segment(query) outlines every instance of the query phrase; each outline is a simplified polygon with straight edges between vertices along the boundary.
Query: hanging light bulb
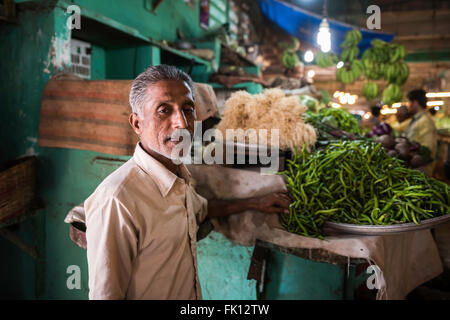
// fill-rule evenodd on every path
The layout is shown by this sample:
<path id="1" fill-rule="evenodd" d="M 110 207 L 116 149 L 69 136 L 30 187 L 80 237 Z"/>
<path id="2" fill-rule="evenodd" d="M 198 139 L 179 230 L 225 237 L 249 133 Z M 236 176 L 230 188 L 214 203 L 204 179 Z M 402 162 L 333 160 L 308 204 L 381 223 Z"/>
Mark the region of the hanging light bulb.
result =
<path id="1" fill-rule="evenodd" d="M 330 28 L 328 23 L 327 18 L 323 18 L 323 19 L 319 27 L 319 31 L 317 37 L 317 43 L 318 43 L 320 47 L 322 52 L 329 52 L 331 49 L 331 37 Z"/>
<path id="2" fill-rule="evenodd" d="M 320 47 L 322 52 L 329 52 L 331 49 L 331 34 L 329 24 L 327 18 L 327 0 L 324 0 L 323 13 L 324 18 L 322 20 L 319 27 L 319 31 L 317 35 L 317 43 L 318 43 Z"/>

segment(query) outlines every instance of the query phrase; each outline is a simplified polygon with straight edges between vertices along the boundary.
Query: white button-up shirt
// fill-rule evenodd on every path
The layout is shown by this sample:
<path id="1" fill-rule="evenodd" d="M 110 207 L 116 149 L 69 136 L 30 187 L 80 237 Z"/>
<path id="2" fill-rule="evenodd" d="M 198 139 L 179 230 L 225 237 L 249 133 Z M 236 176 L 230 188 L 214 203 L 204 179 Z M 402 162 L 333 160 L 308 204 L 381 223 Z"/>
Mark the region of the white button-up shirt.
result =
<path id="1" fill-rule="evenodd" d="M 196 193 L 191 183 L 191 175 L 182 164 L 182 179 L 177 176 L 143 150 L 138 142 L 133 157 L 104 180 L 85 202 L 86 220 L 87 253 L 89 274 L 89 299 L 201 299 L 201 290 L 197 274 L 196 237 L 198 225 L 207 216 L 207 200 Z"/>

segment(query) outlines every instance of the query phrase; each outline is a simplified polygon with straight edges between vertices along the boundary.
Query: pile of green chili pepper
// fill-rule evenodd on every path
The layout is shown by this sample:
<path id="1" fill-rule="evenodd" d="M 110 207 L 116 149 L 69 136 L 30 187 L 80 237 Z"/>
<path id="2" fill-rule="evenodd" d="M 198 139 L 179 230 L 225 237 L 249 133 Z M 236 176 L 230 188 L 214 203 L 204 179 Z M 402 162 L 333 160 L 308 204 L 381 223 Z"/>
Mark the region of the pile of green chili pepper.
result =
<path id="1" fill-rule="evenodd" d="M 280 173 L 286 177 L 288 190 L 291 198 L 290 213 L 281 216 L 281 222 L 287 231 L 310 237 L 323 238 L 322 228 L 325 221 L 367 225 L 386 225 L 413 222 L 418 224 L 423 220 L 450 213 L 450 201 L 449 188 L 446 183 L 428 177 L 420 171 L 409 169 L 403 166 L 403 161 L 389 156 L 381 145 L 370 141 L 341 141 L 332 142 L 326 147 L 310 153 L 304 148 L 299 152 L 295 152 L 292 160 L 288 160 L 287 170 Z"/>

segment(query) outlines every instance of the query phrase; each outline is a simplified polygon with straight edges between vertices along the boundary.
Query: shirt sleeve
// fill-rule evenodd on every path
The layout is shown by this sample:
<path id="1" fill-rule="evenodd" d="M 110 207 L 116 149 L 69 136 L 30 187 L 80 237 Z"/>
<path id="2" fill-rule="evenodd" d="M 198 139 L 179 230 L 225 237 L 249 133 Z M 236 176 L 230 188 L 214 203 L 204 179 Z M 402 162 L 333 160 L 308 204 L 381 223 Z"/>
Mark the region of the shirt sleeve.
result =
<path id="1" fill-rule="evenodd" d="M 131 276 L 132 267 L 132 263 L 137 255 L 138 245 L 138 241 L 137 232 L 135 228 L 129 210 L 117 199 L 111 198 L 106 200 L 102 199 L 102 203 L 90 203 L 86 204 L 86 224 L 87 228 L 86 232 L 89 281 L 89 299 L 93 300 L 114 299 L 125 299 Z"/>
<path id="2" fill-rule="evenodd" d="M 432 156 L 434 159 L 436 155 L 437 145 L 437 139 L 435 127 L 428 121 L 423 120 L 418 123 L 412 129 L 410 134 L 409 139 L 429 148 Z"/>
<path id="3" fill-rule="evenodd" d="M 196 216 L 197 222 L 198 225 L 202 223 L 205 219 L 208 213 L 208 200 L 205 198 L 201 196 L 194 191 L 194 197 L 193 195 L 194 201 L 194 211 Z"/>

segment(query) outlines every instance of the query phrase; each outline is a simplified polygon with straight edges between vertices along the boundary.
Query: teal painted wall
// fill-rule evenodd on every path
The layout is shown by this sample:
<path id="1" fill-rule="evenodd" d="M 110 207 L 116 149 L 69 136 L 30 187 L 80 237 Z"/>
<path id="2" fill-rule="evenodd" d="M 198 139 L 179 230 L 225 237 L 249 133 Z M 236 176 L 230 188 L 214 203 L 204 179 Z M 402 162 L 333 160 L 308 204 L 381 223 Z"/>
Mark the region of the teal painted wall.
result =
<path id="1" fill-rule="evenodd" d="M 37 247 L 44 260 L 41 265 L 4 239 L 0 237 L 0 252 L 3 258 L 0 267 L 0 298 L 19 299 L 88 299 L 88 280 L 86 252 L 72 243 L 69 237 L 69 226 L 62 221 L 71 208 L 84 200 L 106 176 L 119 167 L 129 157 L 121 157 L 80 150 L 38 147 L 37 142 L 40 106 L 43 89 L 52 74 L 67 67 L 70 63 L 70 32 L 66 26 L 66 16 L 63 7 L 45 6 L 38 8 L 29 1 L 21 1 L 18 11 L 18 24 L 0 25 L 0 94 L 2 98 L 0 106 L 0 162 L 11 160 L 26 154 L 38 154 L 38 181 L 37 194 L 45 203 L 45 208 L 37 211 L 36 216 L 10 229 L 29 243 Z M 246 280 L 250 259 L 253 248 L 234 246 L 219 234 L 215 233 L 199 242 L 199 271 L 206 298 L 215 299 L 227 298 L 254 299 L 256 294 L 253 282 Z M 182 0 L 165 0 L 158 9 L 156 15 L 142 11 L 143 0 L 122 1 L 118 0 L 80 0 L 73 2 L 136 29 L 141 33 L 154 39 L 175 39 L 175 26 L 181 26 L 186 36 L 197 36 L 203 33 L 198 24 L 198 0 L 194 9 L 190 9 Z M 153 48 L 149 46 L 115 50 L 108 49 L 94 44 L 92 50 L 91 79 L 132 78 L 152 61 Z M 66 283 L 69 276 L 66 272 L 69 265 L 78 265 L 81 271 L 81 289 L 68 290 Z M 98 160 L 97 156 L 116 160 Z M 130 56 L 138 56 L 136 60 L 129 61 Z"/>
<path id="2" fill-rule="evenodd" d="M 1 25 L 0 30 L 0 53 L 2 57 L 0 64 L 0 95 L 2 95 L 0 124 L 0 161 L 5 162 L 26 154 L 38 153 L 37 136 L 40 102 L 44 86 L 53 70 L 49 57 L 52 37 L 55 33 L 55 13 L 50 9 L 41 9 L 37 12 L 18 12 L 18 25 Z M 0 237 L 0 249 L 2 256 L 0 279 L 0 297 L 17 298 L 35 298 L 36 290 L 35 281 L 45 281 L 42 273 L 39 279 L 35 277 L 36 264 L 32 258 L 21 252 L 14 246 Z M 40 214 L 35 218 L 11 229 L 29 243 L 40 247 L 42 253 L 45 249 L 44 244 L 45 214 Z"/>
<path id="3" fill-rule="evenodd" d="M 149 37 L 156 41 L 163 40 L 173 41 L 177 39 L 176 32 L 177 27 L 182 29 L 186 38 L 196 38 L 206 34 L 206 31 L 199 26 L 199 0 L 195 1 L 195 6 L 191 7 L 186 4 L 183 0 L 164 0 L 158 7 L 154 14 L 144 8 L 145 0 L 129 0 L 125 1 L 121 0 L 75 0 L 66 2 L 79 5 L 81 7 L 94 12 L 102 14 L 123 24 L 138 30 L 143 35 Z M 147 1 L 151 3 L 154 1 Z"/>
<path id="4" fill-rule="evenodd" d="M 91 80 L 98 80 L 105 79 L 106 77 L 106 64 L 105 51 L 103 47 L 92 44 L 91 66 Z"/>

